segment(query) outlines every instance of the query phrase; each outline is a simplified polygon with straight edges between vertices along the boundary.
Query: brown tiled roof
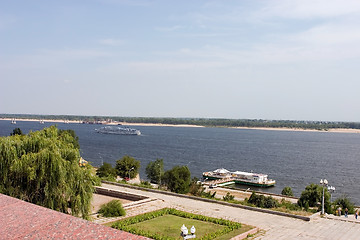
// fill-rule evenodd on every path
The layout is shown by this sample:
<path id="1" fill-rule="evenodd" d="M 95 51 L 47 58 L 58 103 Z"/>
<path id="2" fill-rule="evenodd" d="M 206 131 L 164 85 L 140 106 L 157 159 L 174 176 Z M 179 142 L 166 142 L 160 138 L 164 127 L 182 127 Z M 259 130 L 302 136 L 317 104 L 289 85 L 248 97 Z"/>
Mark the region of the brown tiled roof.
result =
<path id="1" fill-rule="evenodd" d="M 1 194 L 0 195 L 0 239 L 147 239 L 147 238 L 135 235 L 108 227 L 97 224 L 78 218 L 36 205 L 14 198 Z"/>

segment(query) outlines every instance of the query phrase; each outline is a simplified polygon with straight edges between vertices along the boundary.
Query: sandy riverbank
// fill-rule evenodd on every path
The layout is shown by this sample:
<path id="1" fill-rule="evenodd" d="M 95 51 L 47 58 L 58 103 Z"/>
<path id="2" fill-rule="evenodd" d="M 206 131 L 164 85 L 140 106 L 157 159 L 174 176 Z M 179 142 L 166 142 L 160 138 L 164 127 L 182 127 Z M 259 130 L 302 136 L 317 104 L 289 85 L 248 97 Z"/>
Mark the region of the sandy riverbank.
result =
<path id="1" fill-rule="evenodd" d="M 119 125 L 119 124 L 127 126 L 157 126 L 176 127 L 202 127 L 204 126 L 195 125 L 177 124 L 179 125 L 171 124 L 149 123 L 138 123 L 120 122 L 114 122 L 110 123 L 104 123 L 99 125 Z M 82 124 L 83 122 L 84 121 L 72 120 L 66 120 L 44 119 L 43 122 L 58 123 L 78 123 Z M 38 122 L 41 120 L 37 119 L 22 119 L 18 118 L 20 119 L 15 119 L 17 122 L 24 121 Z M 10 118 L 0 118 L 0 120 L 8 121 L 12 121 L 14 119 Z"/>
<path id="2" fill-rule="evenodd" d="M 294 128 L 282 128 L 260 127 L 230 127 L 228 128 L 241 129 L 259 130 L 278 131 L 290 131 L 313 132 L 321 132 L 344 133 L 360 133 L 360 129 L 353 129 L 337 128 L 325 130 L 306 129 Z M 127 126 L 148 126 L 179 127 L 205 127 L 203 126 L 196 125 L 178 124 L 180 125 L 172 124 L 149 123 L 138 123 L 118 122 L 115 122 L 111 123 L 106 123 L 102 125 L 117 125 L 119 124 Z M 64 120 L 47 119 L 42 121 L 45 121 L 43 122 L 60 123 L 82 123 L 82 121 L 68 120 L 64 121 Z M 16 119 L 16 121 L 26 121 L 39 122 L 39 119 Z M 9 121 L 13 120 L 12 119 L 12 118 L 0 118 L 0 120 Z"/>
<path id="3" fill-rule="evenodd" d="M 43 122 L 47 122 L 60 123 L 82 123 L 82 121 L 68 120 L 64 120 L 46 119 L 47 120 L 43 120 Z M 40 122 L 40 120 L 38 119 L 15 119 L 18 122 L 22 121 L 33 122 Z M 14 118 L 0 118 L 0 120 L 7 121 L 12 121 L 13 119 Z"/>
<path id="4" fill-rule="evenodd" d="M 353 129 L 337 128 L 325 130 L 308 129 L 292 128 L 274 128 L 268 127 L 270 128 L 264 127 L 234 127 L 232 128 L 239 129 L 248 129 L 261 130 L 280 131 L 292 131 L 311 132 L 326 132 L 345 133 L 360 133 L 360 129 Z"/>

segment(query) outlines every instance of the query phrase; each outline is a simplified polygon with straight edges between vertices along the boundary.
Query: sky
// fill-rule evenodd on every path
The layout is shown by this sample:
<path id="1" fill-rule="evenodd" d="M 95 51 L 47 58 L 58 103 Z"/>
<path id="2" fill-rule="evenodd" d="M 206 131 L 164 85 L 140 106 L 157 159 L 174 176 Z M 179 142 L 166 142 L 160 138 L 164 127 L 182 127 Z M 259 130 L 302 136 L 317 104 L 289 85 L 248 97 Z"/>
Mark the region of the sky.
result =
<path id="1" fill-rule="evenodd" d="M 0 113 L 150 117 L 230 118 L 241 119 L 346 121 L 360 122 L 360 73 L 360 0 L 229 0 L 225 1 L 119 0 L 63 0 L 59 1 L 39 0 L 2 0 L 0 4 Z"/>

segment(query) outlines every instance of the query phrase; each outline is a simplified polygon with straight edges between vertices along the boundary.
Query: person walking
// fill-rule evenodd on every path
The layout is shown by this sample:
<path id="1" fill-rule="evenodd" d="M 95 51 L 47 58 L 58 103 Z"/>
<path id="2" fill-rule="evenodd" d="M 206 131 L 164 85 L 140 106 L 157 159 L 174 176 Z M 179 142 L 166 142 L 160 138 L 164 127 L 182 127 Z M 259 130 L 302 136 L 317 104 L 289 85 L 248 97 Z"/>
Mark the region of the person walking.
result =
<path id="1" fill-rule="evenodd" d="M 340 217 L 341 215 L 341 210 L 342 210 L 340 206 L 338 208 L 338 213 Z"/>
<path id="2" fill-rule="evenodd" d="M 348 217 L 348 210 L 349 209 L 345 208 L 345 217 Z"/>
<path id="3" fill-rule="evenodd" d="M 355 219 L 357 219 L 359 214 L 359 210 L 356 210 L 355 213 Z"/>

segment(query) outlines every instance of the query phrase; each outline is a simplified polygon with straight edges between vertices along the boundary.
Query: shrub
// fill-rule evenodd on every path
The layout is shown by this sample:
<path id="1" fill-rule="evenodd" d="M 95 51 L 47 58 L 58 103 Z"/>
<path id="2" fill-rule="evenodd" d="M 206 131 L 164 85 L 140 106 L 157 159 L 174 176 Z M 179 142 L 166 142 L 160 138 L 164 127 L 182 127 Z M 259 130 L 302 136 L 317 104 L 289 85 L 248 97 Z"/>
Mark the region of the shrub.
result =
<path id="1" fill-rule="evenodd" d="M 146 181 L 141 181 L 142 182 L 138 185 L 141 187 L 148 188 L 153 188 L 150 182 Z"/>
<path id="2" fill-rule="evenodd" d="M 265 198 L 264 207 L 267 208 L 273 208 L 278 207 L 279 204 L 277 200 L 270 196 L 266 197 Z"/>
<path id="3" fill-rule="evenodd" d="M 294 203 L 291 203 L 291 202 L 284 199 L 282 199 L 280 203 L 280 207 L 285 207 L 285 208 L 290 210 L 297 211 L 301 210 L 301 208 L 299 207 L 300 206 Z"/>
<path id="4" fill-rule="evenodd" d="M 190 191 L 189 191 L 192 195 L 197 196 L 201 196 L 205 189 L 204 188 L 203 186 L 202 188 L 202 184 L 198 182 L 199 180 L 198 178 L 194 177 L 193 177 L 191 181 L 190 187 Z"/>
<path id="5" fill-rule="evenodd" d="M 285 187 L 284 188 L 281 193 L 282 195 L 289 196 L 294 196 L 293 193 L 292 189 L 290 188 L 292 187 L 287 186 Z"/>
<path id="6" fill-rule="evenodd" d="M 223 200 L 226 201 L 230 201 L 234 200 L 234 197 L 236 196 L 231 195 L 228 191 L 227 193 L 224 197 L 223 195 Z"/>
<path id="7" fill-rule="evenodd" d="M 266 197 L 263 195 L 259 195 L 254 192 L 253 192 L 249 199 L 248 198 L 248 203 L 254 204 L 256 206 L 262 208 L 274 208 L 278 206 L 279 205 L 278 201 L 273 198 L 270 196 Z"/>
<path id="8" fill-rule="evenodd" d="M 100 207 L 99 214 L 105 217 L 110 217 L 125 216 L 125 211 L 122 206 L 121 202 L 118 200 L 113 200 L 109 202 L 105 204 L 104 204 Z"/>
<path id="9" fill-rule="evenodd" d="M 212 192 L 214 193 L 202 191 L 201 193 L 201 197 L 212 199 L 214 199 L 216 194 L 216 191 Z"/>

